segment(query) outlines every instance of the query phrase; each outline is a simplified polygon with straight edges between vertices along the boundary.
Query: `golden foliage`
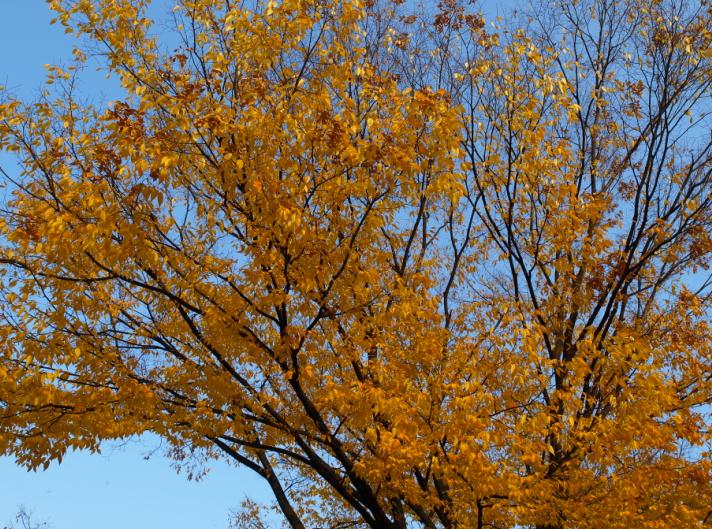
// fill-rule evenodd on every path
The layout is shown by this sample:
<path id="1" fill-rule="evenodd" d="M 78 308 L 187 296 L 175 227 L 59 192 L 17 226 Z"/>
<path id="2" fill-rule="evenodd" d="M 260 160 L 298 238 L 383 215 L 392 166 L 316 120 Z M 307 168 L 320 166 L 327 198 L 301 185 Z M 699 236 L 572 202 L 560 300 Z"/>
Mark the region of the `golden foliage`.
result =
<path id="1" fill-rule="evenodd" d="M 265 477 L 290 527 L 567 528 L 695 528 L 710 518 L 709 406 L 712 393 L 709 262 L 712 251 L 712 184 L 709 134 L 710 40 L 708 7 L 675 1 L 593 0 L 537 6 L 518 30 L 499 27 L 454 1 L 441 2 L 435 14 L 417 13 L 406 3 L 307 0 L 257 1 L 252 8 L 226 0 L 180 0 L 172 11 L 173 37 L 154 29 L 149 0 L 51 1 L 61 24 L 102 48 L 108 71 L 119 79 L 126 96 L 102 109 L 79 103 L 72 92 L 74 69 L 50 68 L 48 82 L 60 87 L 57 98 L 26 104 L 6 97 L 0 107 L 0 147 L 21 158 L 21 175 L 6 175 L 11 194 L 0 216 L 3 309 L 0 321 L 0 450 L 30 468 L 46 465 L 72 448 L 97 450 L 101 442 L 151 431 L 169 441 L 180 459 L 188 451 L 235 460 Z"/>

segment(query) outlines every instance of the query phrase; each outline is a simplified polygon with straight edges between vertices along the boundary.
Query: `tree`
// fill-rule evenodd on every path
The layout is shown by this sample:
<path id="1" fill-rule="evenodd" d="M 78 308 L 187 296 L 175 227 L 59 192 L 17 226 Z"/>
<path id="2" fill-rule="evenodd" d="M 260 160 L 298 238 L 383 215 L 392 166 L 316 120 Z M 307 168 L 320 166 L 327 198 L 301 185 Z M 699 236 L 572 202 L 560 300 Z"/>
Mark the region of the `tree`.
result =
<path id="1" fill-rule="evenodd" d="M 47 529 L 49 525 L 45 522 L 39 522 L 33 519 L 32 513 L 24 507 L 20 507 L 13 521 L 4 529 Z"/>
<path id="2" fill-rule="evenodd" d="M 7 96 L 3 104 L 0 145 L 22 159 L 21 175 L 4 174 L 12 192 L 2 214 L 3 318 L 0 322 L 0 449 L 31 469 L 60 457 L 69 448 L 97 450 L 102 441 L 151 431 L 170 441 L 175 457 L 228 458 L 265 478 L 289 527 L 456 528 L 695 528 L 710 519 L 709 407 L 712 397 L 710 286 L 712 176 L 709 107 L 711 31 L 709 5 L 682 1 L 590 0 L 535 6 L 511 27 L 488 26 L 481 14 L 448 0 L 431 13 L 400 2 L 292 0 L 233 4 L 232 0 L 181 0 L 171 13 L 173 33 L 154 31 L 146 0 L 51 1 L 64 27 L 86 38 L 127 94 L 104 110 L 78 101 L 74 93 L 74 68 L 49 70 L 59 95 L 26 105 Z"/>

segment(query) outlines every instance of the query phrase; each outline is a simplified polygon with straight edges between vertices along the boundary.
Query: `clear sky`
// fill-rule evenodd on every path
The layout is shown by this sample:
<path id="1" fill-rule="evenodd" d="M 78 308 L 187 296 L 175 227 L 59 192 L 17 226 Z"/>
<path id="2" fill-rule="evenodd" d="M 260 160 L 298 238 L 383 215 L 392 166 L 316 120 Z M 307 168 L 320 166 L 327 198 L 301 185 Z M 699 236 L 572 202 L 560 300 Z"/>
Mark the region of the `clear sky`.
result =
<path id="1" fill-rule="evenodd" d="M 169 461 L 161 456 L 160 448 L 147 462 L 143 456 L 159 445 L 159 439 L 148 437 L 122 446 L 106 446 L 100 455 L 69 453 L 60 465 L 55 463 L 48 470 L 29 473 L 16 465 L 10 457 L 0 457 L 0 527 L 9 522 L 20 505 L 26 506 L 38 520 L 47 520 L 51 529 L 226 529 L 229 511 L 238 507 L 247 492 L 253 497 L 267 498 L 266 486 L 249 471 L 232 467 L 224 463 L 214 464 L 210 473 L 199 482 L 190 482 L 184 474 L 177 474 Z M 68 63 L 74 41 L 58 27 L 48 25 L 52 16 L 44 0 L 0 0 L 0 85 L 5 85 L 17 96 L 29 99 L 38 94 L 45 73 L 44 63 Z M 83 77 L 82 92 L 102 100 L 111 100 L 112 87 L 103 80 L 104 75 L 88 70 Z M 0 155 L 0 164 L 11 171 L 15 165 L 10 158 Z"/>

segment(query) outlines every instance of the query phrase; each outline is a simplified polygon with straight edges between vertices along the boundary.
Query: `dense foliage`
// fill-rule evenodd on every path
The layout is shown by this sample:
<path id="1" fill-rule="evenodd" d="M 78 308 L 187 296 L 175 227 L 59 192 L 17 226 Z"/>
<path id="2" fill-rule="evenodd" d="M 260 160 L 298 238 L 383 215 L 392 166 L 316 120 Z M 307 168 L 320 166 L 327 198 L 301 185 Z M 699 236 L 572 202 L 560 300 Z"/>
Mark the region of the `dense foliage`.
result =
<path id="1" fill-rule="evenodd" d="M 228 458 L 263 476 L 291 529 L 324 528 L 696 528 L 711 519 L 710 406 L 712 396 L 711 280 L 712 178 L 710 127 L 710 4 L 681 0 L 580 0 L 546 3 L 497 24 L 454 0 L 422 8 L 403 2 L 179 0 L 160 26 L 148 16 L 165 8 L 144 0 L 53 0 L 59 23 L 85 40 L 70 69 L 50 68 L 51 91 L 40 101 L 25 104 L 6 93 L 0 107 L 0 147 L 21 159 L 21 173 L 3 171 L 9 194 L 0 215 L 0 449 L 31 469 L 59 458 L 70 448 L 97 450 L 101 442 L 151 431 L 170 442 L 175 458 Z M 88 54 L 100 59 L 126 95 L 106 106 L 86 104 L 74 92 L 74 75 Z M 257 505 L 248 503 L 243 518 L 256 526 Z"/>

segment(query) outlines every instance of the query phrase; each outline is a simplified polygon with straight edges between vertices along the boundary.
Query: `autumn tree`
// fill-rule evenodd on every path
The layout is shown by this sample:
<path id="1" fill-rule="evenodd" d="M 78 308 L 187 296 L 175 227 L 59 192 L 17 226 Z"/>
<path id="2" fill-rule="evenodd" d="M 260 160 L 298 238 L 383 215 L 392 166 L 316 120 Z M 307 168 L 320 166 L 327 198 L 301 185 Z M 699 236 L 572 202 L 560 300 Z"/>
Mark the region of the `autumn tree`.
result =
<path id="1" fill-rule="evenodd" d="M 21 506 L 9 525 L 3 527 L 6 529 L 48 529 L 49 525 L 45 522 L 39 522 L 34 519 L 32 512 L 23 506 Z"/>
<path id="2" fill-rule="evenodd" d="M 164 25 L 155 24 L 150 0 L 53 0 L 58 21 L 88 43 L 74 55 L 80 64 L 90 51 L 119 82 L 126 95 L 106 107 L 87 105 L 73 91 L 77 67 L 49 69 L 54 93 L 27 104 L 6 95 L 1 109 L 0 146 L 21 160 L 21 172 L 3 171 L 10 193 L 0 216 L 3 309 L 0 321 L 0 449 L 31 469 L 59 458 L 70 448 L 97 450 L 102 441 L 151 432 L 169 441 L 175 458 L 226 458 L 263 476 L 290 528 L 685 528 L 701 527 L 712 518 L 709 409 L 712 398 L 711 306 L 712 143 L 710 137 L 710 6 L 685 0 L 590 0 L 534 5 L 500 23 L 490 23 L 476 10 L 452 0 L 421 8 L 403 2 L 178 0 Z"/>

